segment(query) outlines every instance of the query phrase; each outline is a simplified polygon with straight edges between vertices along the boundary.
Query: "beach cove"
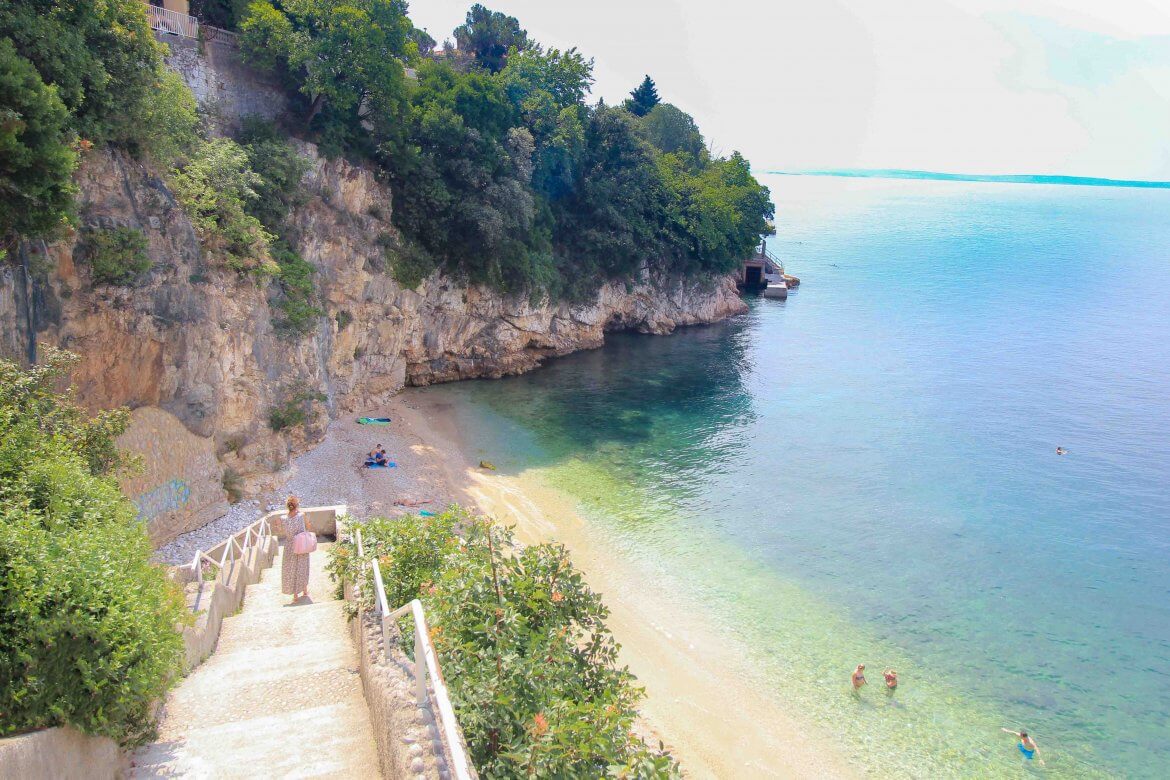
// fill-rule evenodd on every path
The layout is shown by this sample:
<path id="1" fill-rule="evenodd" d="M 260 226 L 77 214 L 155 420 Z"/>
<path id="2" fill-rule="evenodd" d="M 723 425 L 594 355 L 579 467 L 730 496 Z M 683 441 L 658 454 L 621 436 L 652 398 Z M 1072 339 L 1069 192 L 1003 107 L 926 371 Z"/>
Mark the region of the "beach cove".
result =
<path id="1" fill-rule="evenodd" d="M 1048 771 L 1062 777 L 1157 777 L 1167 755 L 1165 703 L 1157 696 L 1170 624 L 1159 598 L 1170 582 L 1165 564 L 1166 452 L 1166 334 L 1170 315 L 1157 297 L 1167 268 L 1150 260 L 1167 239 L 1158 216 L 1166 192 L 937 182 L 864 182 L 788 177 L 779 194 L 791 227 L 774 248 L 806 260 L 797 271 L 806 284 L 784 304 L 756 300 L 747 315 L 664 338 L 612 333 L 603 349 L 565 357 L 522 377 L 407 390 L 385 412 L 396 424 L 352 441 L 297 474 L 336 472 L 389 488 L 372 512 L 394 512 L 393 498 L 458 500 L 518 526 L 521 538 L 562 540 L 613 611 L 614 633 L 649 694 L 644 707 L 648 728 L 675 748 L 690 772 L 724 776 L 772 770 L 781 774 L 1017 777 L 1030 770 L 1001 728 L 1024 728 L 1037 736 Z M 360 475 L 350 464 L 377 439 L 401 464 L 388 475 Z M 1110 281 L 1087 307 L 1066 283 L 1092 273 Z M 867 663 L 871 684 L 854 698 L 847 677 L 858 662 Z M 881 670 L 897 668 L 902 682 L 892 701 L 881 688 Z M 897 280 L 897 300 L 872 294 Z M 407 429 L 415 440 L 382 441 Z M 412 467 L 413 450 L 430 455 Z"/>

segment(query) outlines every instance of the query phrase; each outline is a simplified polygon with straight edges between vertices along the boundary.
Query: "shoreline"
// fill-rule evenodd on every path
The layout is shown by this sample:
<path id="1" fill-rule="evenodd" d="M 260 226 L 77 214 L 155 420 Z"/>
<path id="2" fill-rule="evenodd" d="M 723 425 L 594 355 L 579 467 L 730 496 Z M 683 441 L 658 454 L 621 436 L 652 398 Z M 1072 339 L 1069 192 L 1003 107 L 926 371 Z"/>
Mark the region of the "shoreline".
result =
<path id="1" fill-rule="evenodd" d="M 351 418 L 334 420 L 321 443 L 294 460 L 291 475 L 280 490 L 265 495 L 263 503 L 280 503 L 289 492 L 298 495 L 304 503 L 348 503 L 353 514 L 399 516 L 418 510 L 394 505 L 394 500 L 431 501 L 421 507 L 437 511 L 454 502 L 513 525 L 522 543 L 553 541 L 564 544 L 592 588 L 601 594 L 610 612 L 607 622 L 622 647 L 619 660 L 631 669 L 647 694 L 640 707 L 639 733 L 650 742 L 662 741 L 678 759 L 689 777 L 852 777 L 858 774 L 834 745 L 753 684 L 745 667 L 749 649 L 676 595 L 658 587 L 635 563 L 609 553 L 574 510 L 571 499 L 530 479 L 479 469 L 456 425 L 448 402 L 431 400 L 418 391 L 406 390 L 366 414 L 391 417 L 389 427 L 360 426 Z M 361 457 L 377 443 L 385 444 L 396 469 L 360 469 Z"/>

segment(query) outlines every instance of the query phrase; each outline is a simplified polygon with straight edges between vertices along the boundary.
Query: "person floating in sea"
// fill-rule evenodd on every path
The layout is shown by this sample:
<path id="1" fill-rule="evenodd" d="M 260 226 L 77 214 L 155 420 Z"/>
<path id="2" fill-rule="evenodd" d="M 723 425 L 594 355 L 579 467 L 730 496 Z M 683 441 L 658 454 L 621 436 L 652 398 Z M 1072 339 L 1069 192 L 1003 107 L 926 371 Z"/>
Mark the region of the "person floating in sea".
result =
<path id="1" fill-rule="evenodd" d="M 1064 448 L 1060 446 L 1056 446 L 1056 454 L 1059 455 L 1063 455 L 1067 454 L 1068 451 Z"/>
<path id="2" fill-rule="evenodd" d="M 1011 734 L 1019 738 L 1017 745 L 1018 749 L 1026 760 L 1031 760 L 1035 757 L 1041 765 L 1045 765 L 1043 759 L 1038 756 L 1039 750 L 1038 746 L 1033 738 L 1029 737 L 1028 733 L 1022 730 L 1018 732 L 1007 728 L 1000 728 L 1003 732 Z"/>
<path id="3" fill-rule="evenodd" d="M 892 695 L 895 691 L 898 685 L 898 673 L 894 670 L 888 669 L 883 672 L 883 675 L 888 693 Z"/>
<path id="4" fill-rule="evenodd" d="M 851 679 L 852 685 L 855 692 L 859 691 L 861 687 L 867 684 L 864 674 L 865 666 L 864 664 L 858 664 L 855 670 L 852 674 Z"/>

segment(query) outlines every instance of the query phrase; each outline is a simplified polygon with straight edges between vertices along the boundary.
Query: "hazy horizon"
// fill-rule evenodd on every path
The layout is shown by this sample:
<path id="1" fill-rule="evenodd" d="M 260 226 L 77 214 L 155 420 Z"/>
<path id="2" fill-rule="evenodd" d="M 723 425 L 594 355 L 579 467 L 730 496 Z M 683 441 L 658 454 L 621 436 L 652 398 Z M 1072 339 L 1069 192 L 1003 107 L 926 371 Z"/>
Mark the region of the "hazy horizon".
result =
<path id="1" fill-rule="evenodd" d="M 1170 10 L 1144 0 L 1119 0 L 1105 8 L 1090 0 L 965 0 L 828 0 L 814 4 L 784 0 L 765 5 L 745 0 L 728 0 L 716 5 L 689 0 L 648 0 L 636 4 L 598 0 L 583 14 L 579 6 L 535 0 L 497 0 L 486 6 L 516 16 L 534 40 L 554 48 L 575 47 L 596 61 L 593 98 L 616 104 L 648 73 L 657 82 L 661 97 L 694 115 L 709 142 L 720 152 L 740 151 L 760 170 L 841 168 L 976 171 L 983 175 L 1018 173 L 1170 181 Z M 432 0 L 411 4 L 411 18 L 441 43 L 462 20 L 471 0 Z"/>

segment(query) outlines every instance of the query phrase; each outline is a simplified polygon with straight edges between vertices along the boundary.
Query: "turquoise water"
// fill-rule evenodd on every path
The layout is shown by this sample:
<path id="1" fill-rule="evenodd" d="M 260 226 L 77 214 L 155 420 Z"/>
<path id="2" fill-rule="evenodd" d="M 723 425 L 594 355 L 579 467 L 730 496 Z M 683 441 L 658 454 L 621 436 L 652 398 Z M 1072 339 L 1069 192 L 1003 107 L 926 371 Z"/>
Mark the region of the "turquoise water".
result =
<path id="1" fill-rule="evenodd" d="M 762 686 L 833 738 L 850 759 L 878 776 L 1168 776 L 1170 760 L 1170 192 L 1147 190 L 770 176 L 782 234 L 769 243 L 804 283 L 786 302 L 754 300 L 747 315 L 666 338 L 615 334 L 604 349 L 565 358 L 524 377 L 427 389 L 457 402 L 461 425 L 504 472 L 535 474 L 574 497 L 599 540 L 657 573 L 660 583 L 727 610 L 729 627 L 754 645 Z M 1024 727 L 1038 737 L 1048 767 L 1025 766 L 1000 726 Z M 847 694 L 847 676 L 856 662 L 867 662 L 871 685 L 858 700 Z M 883 666 L 898 667 L 903 679 L 893 707 L 879 687 Z"/>

